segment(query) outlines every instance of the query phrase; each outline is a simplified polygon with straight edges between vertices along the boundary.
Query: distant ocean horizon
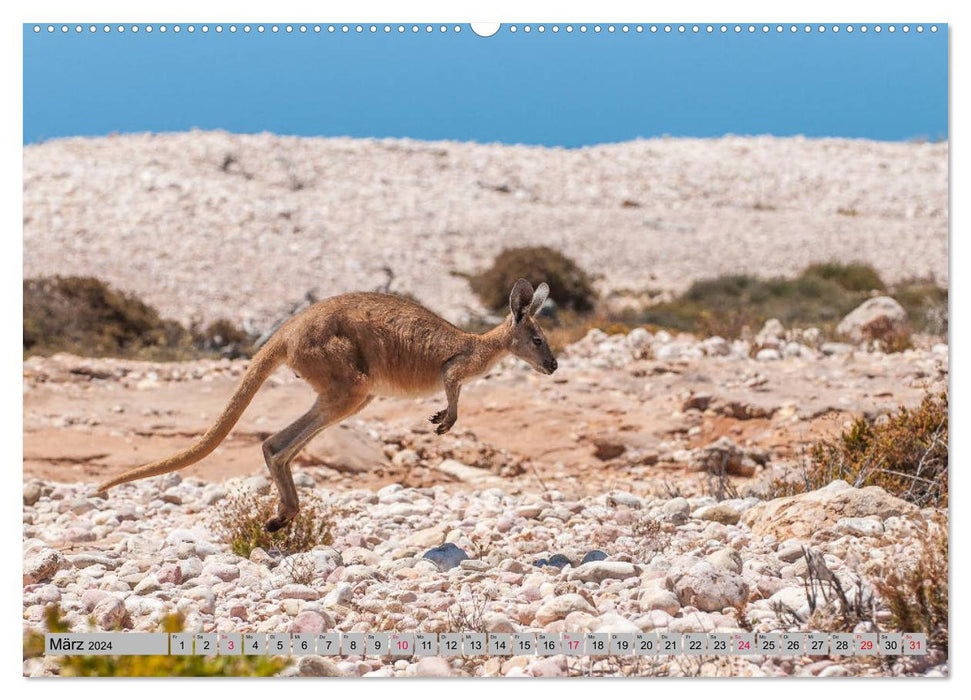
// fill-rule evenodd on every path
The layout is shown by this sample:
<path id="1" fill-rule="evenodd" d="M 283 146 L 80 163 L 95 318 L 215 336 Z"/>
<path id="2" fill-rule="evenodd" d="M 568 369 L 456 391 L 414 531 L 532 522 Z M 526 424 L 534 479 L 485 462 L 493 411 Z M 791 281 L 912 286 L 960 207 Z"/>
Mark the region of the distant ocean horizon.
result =
<path id="1" fill-rule="evenodd" d="M 926 143 L 930 144 L 947 143 L 947 137 L 930 138 L 924 135 L 897 139 L 883 139 L 860 137 L 794 134 L 755 133 L 751 134 L 731 133 L 708 136 L 677 136 L 669 134 L 662 134 L 651 136 L 639 136 L 619 141 L 592 142 L 573 146 L 552 145 L 537 143 L 466 140 L 442 138 L 417 138 L 405 136 L 354 136 L 343 134 L 311 134 L 283 133 L 266 130 L 254 131 L 233 131 L 218 128 L 206 129 L 192 127 L 187 129 L 156 131 L 116 131 L 103 134 L 80 134 L 60 136 L 24 143 L 24 146 L 39 145 L 51 142 L 78 139 L 96 140 L 123 136 L 174 135 L 196 132 L 205 133 L 223 133 L 242 136 L 268 135 L 285 138 L 367 141 L 382 142 L 409 142 L 429 144 L 468 144 L 484 146 L 502 146 L 573 150 L 621 145 L 639 142 L 671 140 L 704 140 L 716 141 L 726 139 L 764 139 L 822 141 L 871 141 L 877 143 Z"/>
<path id="2" fill-rule="evenodd" d="M 930 30 L 869 31 L 781 32 L 743 31 L 574 33 L 503 28 L 494 37 L 478 37 L 465 25 L 442 32 L 231 32 L 228 25 L 211 25 L 211 31 L 147 31 L 148 24 L 138 31 L 81 31 L 36 31 L 24 24 L 24 144 L 78 135 L 224 129 L 228 132 L 330 137 L 383 138 L 574 147 L 660 137 L 716 138 L 731 134 L 873 139 L 877 141 L 946 140 L 948 133 L 948 26 Z"/>

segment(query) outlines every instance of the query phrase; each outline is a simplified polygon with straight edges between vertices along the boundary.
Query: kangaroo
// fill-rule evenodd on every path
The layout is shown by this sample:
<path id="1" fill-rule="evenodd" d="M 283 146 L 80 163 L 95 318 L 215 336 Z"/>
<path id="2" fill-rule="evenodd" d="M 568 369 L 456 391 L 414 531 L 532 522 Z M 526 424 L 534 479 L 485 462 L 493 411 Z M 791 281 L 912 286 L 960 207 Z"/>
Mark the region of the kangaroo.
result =
<path id="1" fill-rule="evenodd" d="M 549 287 L 543 282 L 535 291 L 528 281 L 520 278 L 513 286 L 509 299 L 510 313 L 500 325 L 482 334 L 466 333 L 419 304 L 398 296 L 379 293 L 352 293 L 325 299 L 286 321 L 254 355 L 237 389 L 218 418 L 196 444 L 166 459 L 132 469 L 98 486 L 101 495 L 119 484 L 176 471 L 196 463 L 211 453 L 227 436 L 261 386 L 278 366 L 285 364 L 312 387 L 318 396 L 309 411 L 262 443 L 263 456 L 280 496 L 276 515 L 264 524 L 269 533 L 286 527 L 299 511 L 299 501 L 289 465 L 295 456 L 317 434 L 364 409 L 375 396 L 415 396 L 444 391 L 448 405 L 429 418 L 440 435 L 447 433 L 457 421 L 460 389 L 464 382 L 488 372 L 505 354 L 513 354 L 541 373 L 552 374 L 558 366 L 542 330 L 533 318 L 548 297 Z"/>

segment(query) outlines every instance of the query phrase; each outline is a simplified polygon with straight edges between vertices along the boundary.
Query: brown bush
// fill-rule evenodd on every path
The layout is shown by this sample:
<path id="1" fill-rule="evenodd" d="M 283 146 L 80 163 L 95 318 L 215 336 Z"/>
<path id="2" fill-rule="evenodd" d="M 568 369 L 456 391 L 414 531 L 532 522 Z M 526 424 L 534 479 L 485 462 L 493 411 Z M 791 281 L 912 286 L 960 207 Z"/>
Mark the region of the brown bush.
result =
<path id="1" fill-rule="evenodd" d="M 468 278 L 472 289 L 486 307 L 494 311 L 501 312 L 508 309 L 510 291 L 518 278 L 525 278 L 535 286 L 545 281 L 551 289 L 550 296 L 558 307 L 583 313 L 593 309 L 597 296 L 588 274 L 571 259 L 550 247 L 540 246 L 505 249 L 496 258 L 489 268 Z"/>
<path id="2" fill-rule="evenodd" d="M 226 353 L 227 348 L 232 348 L 232 355 L 246 354 L 251 338 L 226 320 L 215 321 L 203 331 L 186 328 L 176 321 L 162 318 L 156 309 L 134 296 L 120 291 L 94 277 L 56 277 L 27 279 L 23 281 L 23 350 L 24 354 L 45 355 L 64 352 L 93 357 L 105 356 L 155 360 L 180 360 Z"/>
<path id="3" fill-rule="evenodd" d="M 769 487 L 775 497 L 819 489 L 840 478 L 857 487 L 876 485 L 899 497 L 921 506 L 948 507 L 948 395 L 946 390 L 938 395 L 927 395 L 916 409 L 901 408 L 881 421 L 872 422 L 860 417 L 836 439 L 819 442 L 809 451 L 808 462 L 802 480 L 778 480 Z"/>

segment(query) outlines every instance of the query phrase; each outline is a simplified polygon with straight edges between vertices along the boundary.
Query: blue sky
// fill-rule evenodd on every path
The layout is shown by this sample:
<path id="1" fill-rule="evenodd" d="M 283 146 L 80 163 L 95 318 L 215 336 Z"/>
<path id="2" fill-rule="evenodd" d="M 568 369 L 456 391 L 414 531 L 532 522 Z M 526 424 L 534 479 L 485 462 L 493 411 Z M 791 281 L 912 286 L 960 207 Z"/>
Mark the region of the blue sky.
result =
<path id="1" fill-rule="evenodd" d="M 901 33 L 761 33 L 591 33 L 509 33 L 505 28 L 489 39 L 476 36 L 465 25 L 461 33 L 350 34 L 222 33 L 74 33 L 36 34 L 24 25 L 24 143 L 66 136 L 151 131 L 178 131 L 194 128 L 304 135 L 411 138 L 575 146 L 664 135 L 710 137 L 728 133 L 857 137 L 891 140 L 947 137 L 947 30 Z"/>

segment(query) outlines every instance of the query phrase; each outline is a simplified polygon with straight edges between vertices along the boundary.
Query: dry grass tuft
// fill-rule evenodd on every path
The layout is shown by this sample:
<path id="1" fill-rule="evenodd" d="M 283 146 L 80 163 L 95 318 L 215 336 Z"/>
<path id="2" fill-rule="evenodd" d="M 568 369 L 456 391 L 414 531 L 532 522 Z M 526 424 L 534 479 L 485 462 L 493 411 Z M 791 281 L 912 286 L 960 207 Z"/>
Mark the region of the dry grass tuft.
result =
<path id="1" fill-rule="evenodd" d="M 922 632 L 927 634 L 928 646 L 942 648 L 947 653 L 948 643 L 948 612 L 949 608 L 948 569 L 948 534 L 946 516 L 937 513 L 922 529 L 918 536 L 919 550 L 916 558 L 912 560 L 896 560 L 873 581 L 876 592 L 886 603 L 892 614 L 891 625 L 900 632 Z"/>
<path id="2" fill-rule="evenodd" d="M 232 551 L 239 556 L 248 558 L 255 548 L 287 554 L 306 552 L 319 545 L 329 545 L 333 542 L 332 533 L 333 513 L 318 496 L 304 492 L 301 496 L 301 509 L 288 527 L 274 533 L 269 533 L 264 529 L 265 522 L 276 515 L 277 498 L 269 494 L 255 494 L 249 491 L 236 491 L 218 503 L 212 525 L 213 531 L 224 541 L 230 544 Z M 293 576 L 301 576 L 301 571 L 292 571 Z"/>

